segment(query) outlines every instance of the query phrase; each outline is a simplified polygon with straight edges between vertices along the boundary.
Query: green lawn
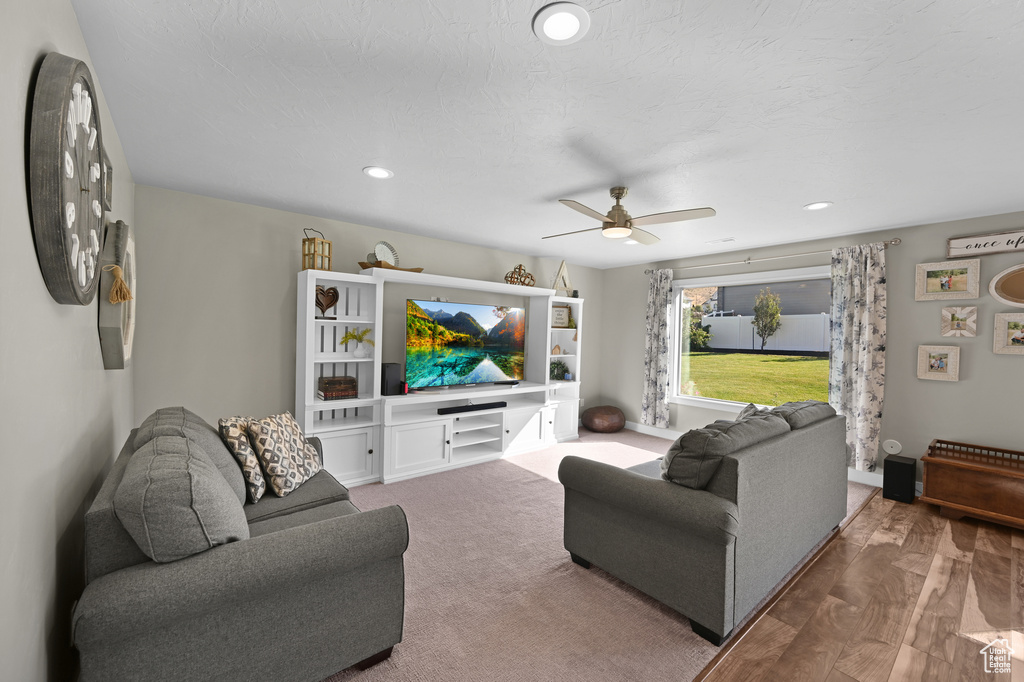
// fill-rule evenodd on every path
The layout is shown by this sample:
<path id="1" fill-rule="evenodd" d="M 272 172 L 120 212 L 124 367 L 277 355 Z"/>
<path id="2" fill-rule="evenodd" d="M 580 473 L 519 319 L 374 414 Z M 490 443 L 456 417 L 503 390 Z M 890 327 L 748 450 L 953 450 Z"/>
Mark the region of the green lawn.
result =
<path id="1" fill-rule="evenodd" d="M 693 382 L 693 390 L 683 390 L 688 394 L 711 398 L 767 405 L 776 405 L 786 402 L 812 399 L 828 402 L 829 358 L 735 353 L 693 352 L 682 358 L 682 381 L 685 388 L 688 380 Z"/>

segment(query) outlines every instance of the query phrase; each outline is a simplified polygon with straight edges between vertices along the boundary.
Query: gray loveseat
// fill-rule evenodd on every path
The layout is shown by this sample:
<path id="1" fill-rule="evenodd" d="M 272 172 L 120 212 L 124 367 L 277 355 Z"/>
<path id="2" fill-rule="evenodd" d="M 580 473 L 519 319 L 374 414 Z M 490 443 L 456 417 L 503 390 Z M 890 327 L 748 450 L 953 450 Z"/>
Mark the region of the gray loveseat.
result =
<path id="1" fill-rule="evenodd" d="M 575 562 L 585 567 L 595 565 L 688 617 L 695 632 L 718 646 L 744 618 L 816 544 L 825 538 L 845 518 L 847 493 L 845 418 L 818 402 L 816 420 L 801 419 L 798 413 L 779 430 L 775 415 L 771 424 L 780 433 L 725 454 L 720 445 L 745 426 L 736 422 L 719 422 L 698 431 L 692 431 L 680 439 L 701 437 L 700 452 L 686 463 L 683 475 L 698 476 L 706 481 L 689 480 L 691 487 L 673 482 L 663 465 L 667 458 L 625 469 L 573 456 L 563 458 L 558 473 L 565 490 L 564 544 Z M 717 439 L 721 458 L 711 457 Z M 744 446 L 743 438 L 732 438 L 732 444 Z"/>
<path id="2" fill-rule="evenodd" d="M 185 442 L 160 441 L 165 449 L 177 444 L 194 455 L 198 449 L 228 483 L 217 480 L 205 489 L 195 486 L 196 495 L 219 491 L 222 505 L 242 519 L 248 538 L 224 543 L 179 560 L 157 563 L 144 554 L 115 513 L 115 497 L 132 457 L 146 446 L 136 447 L 136 437 L 146 424 L 132 432 L 85 517 L 86 587 L 73 613 L 73 640 L 80 654 L 81 680 L 111 682 L 117 680 L 299 680 L 318 681 L 355 664 L 365 668 L 387 657 L 402 637 L 404 609 L 404 552 L 409 541 L 405 513 L 397 505 L 361 513 L 349 500 L 348 491 L 323 469 L 284 498 L 267 494 L 255 504 L 243 503 L 245 495 L 241 471 L 215 429 L 183 408 L 164 408 L 186 428 Z M 202 530 L 213 537 L 218 531 L 209 524 Z"/>

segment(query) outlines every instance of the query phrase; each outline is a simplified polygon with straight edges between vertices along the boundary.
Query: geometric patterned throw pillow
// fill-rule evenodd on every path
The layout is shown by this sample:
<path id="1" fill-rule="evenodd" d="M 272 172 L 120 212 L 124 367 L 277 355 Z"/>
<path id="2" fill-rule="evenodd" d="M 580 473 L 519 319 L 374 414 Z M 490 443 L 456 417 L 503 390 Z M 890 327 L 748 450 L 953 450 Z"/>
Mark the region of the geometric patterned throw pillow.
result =
<path id="1" fill-rule="evenodd" d="M 248 438 L 248 424 L 252 421 L 252 417 L 236 416 L 219 420 L 219 427 L 222 438 L 236 458 L 241 466 L 247 489 L 249 501 L 254 504 L 261 498 L 267 488 L 257 455 Z"/>
<path id="2" fill-rule="evenodd" d="M 316 449 L 305 441 L 301 429 L 290 413 L 286 413 L 249 421 L 248 428 L 251 443 L 255 450 L 270 489 L 278 496 L 283 497 L 297 488 L 304 482 L 320 471 L 320 466 Z"/>

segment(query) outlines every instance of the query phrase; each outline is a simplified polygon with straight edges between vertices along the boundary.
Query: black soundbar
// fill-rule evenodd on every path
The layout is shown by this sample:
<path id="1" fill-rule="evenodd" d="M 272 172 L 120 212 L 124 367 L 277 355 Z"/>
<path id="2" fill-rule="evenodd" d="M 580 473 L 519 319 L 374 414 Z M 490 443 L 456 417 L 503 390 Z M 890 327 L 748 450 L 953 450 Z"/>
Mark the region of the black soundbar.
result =
<path id="1" fill-rule="evenodd" d="M 483 403 L 471 405 L 458 406 L 438 408 L 437 413 L 440 415 L 475 411 L 506 407 L 507 401 L 497 401 L 495 402 Z"/>

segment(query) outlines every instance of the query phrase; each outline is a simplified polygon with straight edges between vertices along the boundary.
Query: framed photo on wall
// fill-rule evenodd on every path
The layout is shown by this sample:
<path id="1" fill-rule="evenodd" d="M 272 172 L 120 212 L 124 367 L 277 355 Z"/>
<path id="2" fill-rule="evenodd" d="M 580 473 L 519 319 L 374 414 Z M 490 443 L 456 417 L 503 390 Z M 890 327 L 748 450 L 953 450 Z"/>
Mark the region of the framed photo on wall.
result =
<path id="1" fill-rule="evenodd" d="M 959 260 L 920 264 L 916 265 L 915 301 L 936 300 L 973 299 L 979 297 L 980 259 Z"/>
<path id="2" fill-rule="evenodd" d="M 993 348 L 994 353 L 1001 354 L 1024 355 L 1024 313 L 1001 313 L 995 315 L 995 326 Z"/>
<path id="3" fill-rule="evenodd" d="M 941 322 L 941 334 L 945 337 L 975 337 L 977 329 L 977 306 L 969 307 L 947 307 L 942 309 Z"/>
<path id="4" fill-rule="evenodd" d="M 959 373 L 959 346 L 927 346 L 923 345 L 918 347 L 917 375 L 919 379 L 946 381 L 958 381 Z"/>

